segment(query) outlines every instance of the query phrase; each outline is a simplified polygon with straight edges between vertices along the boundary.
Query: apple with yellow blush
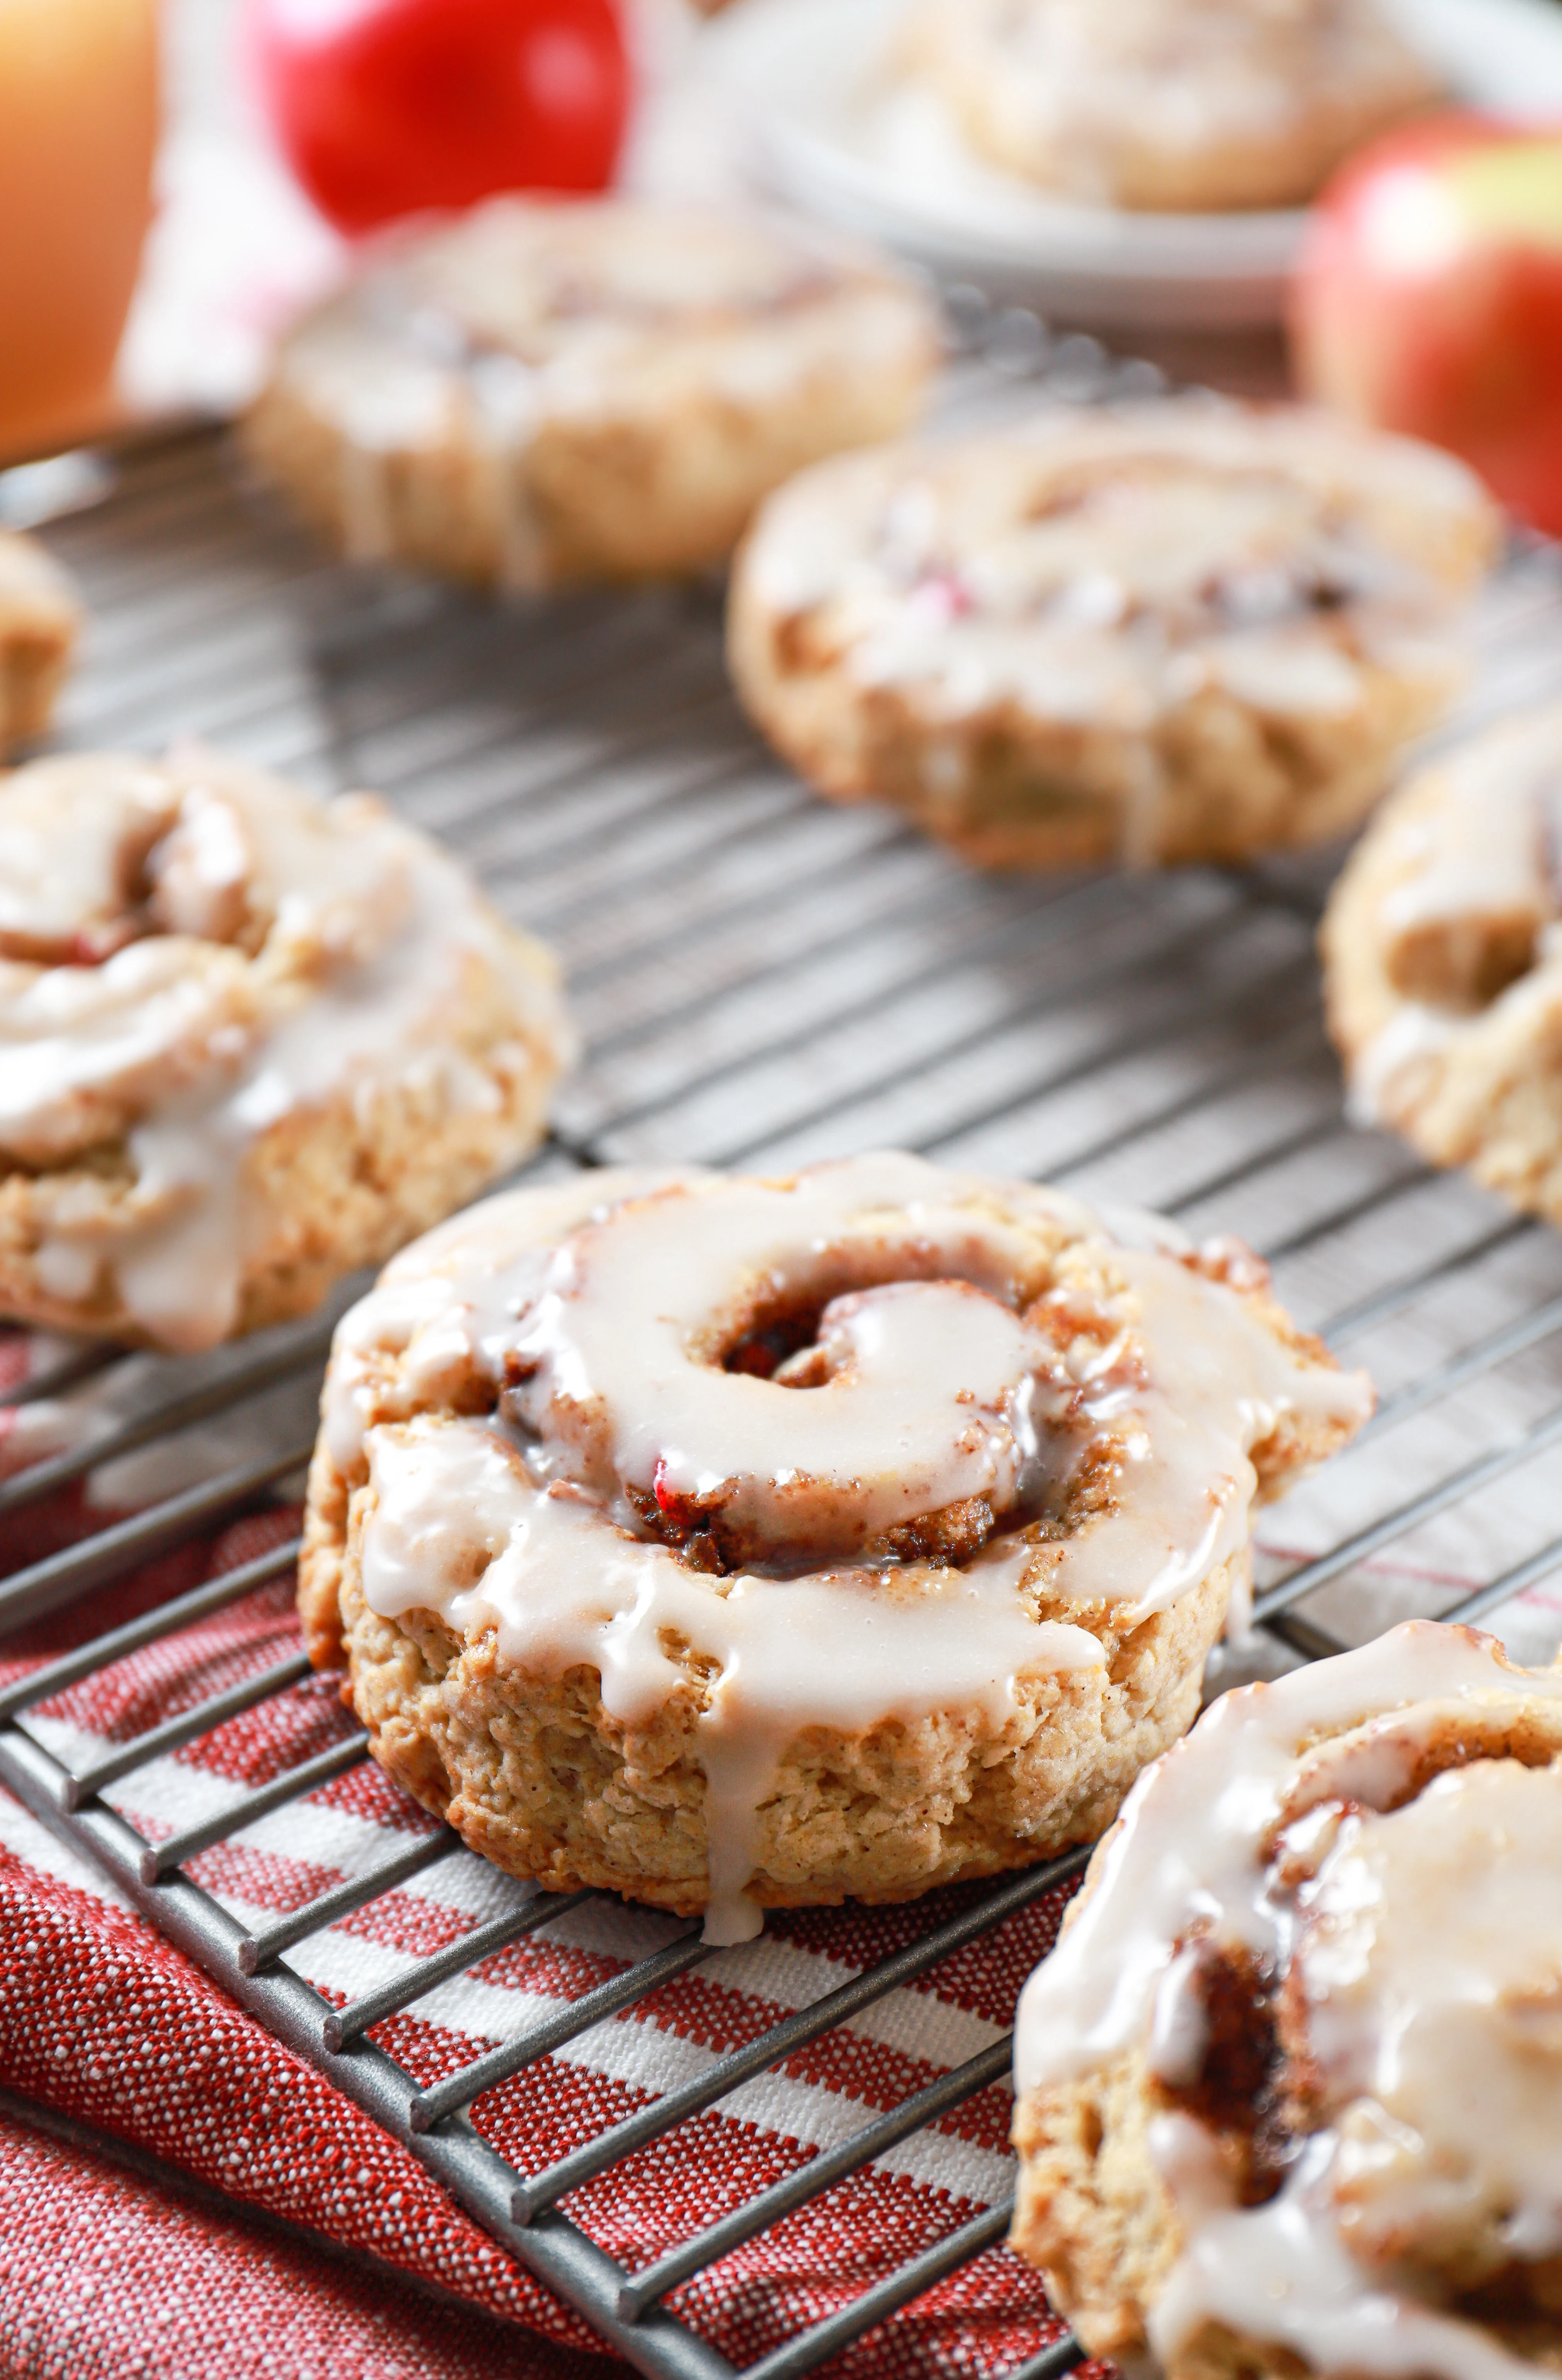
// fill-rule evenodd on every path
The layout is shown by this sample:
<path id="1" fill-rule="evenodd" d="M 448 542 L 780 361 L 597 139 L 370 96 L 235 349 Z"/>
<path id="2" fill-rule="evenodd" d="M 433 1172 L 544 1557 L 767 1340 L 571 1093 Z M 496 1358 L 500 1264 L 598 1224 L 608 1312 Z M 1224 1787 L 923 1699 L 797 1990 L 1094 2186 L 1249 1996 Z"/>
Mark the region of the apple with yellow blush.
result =
<path id="1" fill-rule="evenodd" d="M 1425 439 L 1465 458 L 1519 518 L 1549 534 L 1562 535 L 1562 126 L 1517 125 L 1456 113 L 1428 119 L 1370 146 L 1349 163 L 1326 188 L 1314 213 L 1292 288 L 1291 345 L 1298 378 L 1306 392 L 1365 421 Z"/>

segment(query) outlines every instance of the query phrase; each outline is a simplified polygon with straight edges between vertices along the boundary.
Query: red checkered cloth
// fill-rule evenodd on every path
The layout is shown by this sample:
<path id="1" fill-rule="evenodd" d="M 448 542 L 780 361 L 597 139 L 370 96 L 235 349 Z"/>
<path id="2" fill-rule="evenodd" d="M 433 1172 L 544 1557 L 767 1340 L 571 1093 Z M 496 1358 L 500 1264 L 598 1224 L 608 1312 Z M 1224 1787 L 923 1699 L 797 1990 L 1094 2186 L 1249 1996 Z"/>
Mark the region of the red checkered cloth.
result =
<path id="1" fill-rule="evenodd" d="M 240 2205 L 426 2285 L 551 2342 L 556 2359 L 604 2369 L 594 2336 L 459 2211 L 413 2158 L 241 2011 L 24 1811 L 0 1796 L 0 2091 L 78 2122 Z M 443 2370 L 423 2307 L 360 2348 L 370 2315 L 393 2302 L 290 2244 L 285 2252 L 81 2154 L 16 2136 L 0 2186 L 0 2236 L 26 2170 L 48 2174 L 49 2210 L 30 2212 L 11 2255 L 45 2353 L 16 2369 L 92 2374 L 99 2365 L 58 2341 L 111 2339 L 121 2369 L 202 2374 L 207 2346 L 174 2349 L 159 2323 L 174 2303 L 179 2341 L 223 2340 L 223 2373 L 355 2374 Z M 629 2269 L 638 2268 L 997 2040 L 1061 1912 L 1054 1895 L 573 2196 L 565 2211 Z M 920 1933 L 967 1897 L 952 1890 L 909 1908 L 773 1915 L 761 1940 L 726 1951 L 483 2097 L 476 2125 L 523 2172 L 550 2163 Z M 994 2085 L 680 2290 L 670 2305 L 741 2367 L 1009 2192 L 1009 2096 Z M 421 2084 L 430 2082 L 672 1938 L 676 1921 L 601 1898 L 444 1985 L 371 2036 Z M 26 1714 L 26 1725 L 46 1747 L 77 1765 L 282 1658 L 298 1644 L 289 1582 L 280 1582 Z M 297 1803 L 241 1828 L 186 1871 L 248 1925 L 260 1924 L 383 1860 L 390 1846 L 432 1823 L 366 1763 Z M 1059 2332 L 1036 2277 L 1001 2247 L 988 2252 L 844 2352 L 833 2369 L 855 2380 L 977 2380 L 1007 2370 Z M 353 1729 L 333 1679 L 312 1678 L 193 1745 L 138 1770 L 105 1796 L 151 1840 L 204 1820 Z M 287 1961 L 341 2004 L 523 1899 L 526 1889 L 459 1849 L 390 1895 L 297 1946 Z M 0 1682 L 284 1539 L 297 1515 L 279 1512 L 245 1520 L 0 1645 Z M 18 1514 L 3 1550 L 11 1570 L 105 1517 L 76 1494 Z M 87 2249 L 112 2210 L 117 2273 L 140 2265 L 179 2279 L 95 2298 Z M 89 1423 L 35 1412 L 26 1426 L 28 1460 Z M 82 2289 L 30 2281 L 53 2258 Z M 0 1342 L 0 1367 L 26 1364 L 25 1342 Z"/>

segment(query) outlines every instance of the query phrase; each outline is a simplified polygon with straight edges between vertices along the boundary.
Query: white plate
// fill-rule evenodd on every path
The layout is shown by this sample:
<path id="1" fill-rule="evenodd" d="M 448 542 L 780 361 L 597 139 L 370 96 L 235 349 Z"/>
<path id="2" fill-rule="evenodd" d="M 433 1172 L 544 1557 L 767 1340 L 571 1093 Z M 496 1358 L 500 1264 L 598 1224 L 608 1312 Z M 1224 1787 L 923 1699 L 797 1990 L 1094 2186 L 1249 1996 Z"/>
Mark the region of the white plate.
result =
<path id="1" fill-rule="evenodd" d="M 1141 213 L 1056 201 L 974 156 L 934 96 L 892 91 L 881 70 L 890 37 L 908 0 L 747 0 L 705 34 L 700 48 L 720 80 L 743 104 L 766 179 L 791 200 L 901 249 L 947 282 L 965 280 L 1063 320 L 1108 329 L 1245 330 L 1275 322 L 1305 217 L 1302 211 L 1191 215 Z M 1529 115 L 1562 111 L 1562 6 L 1557 0 L 1389 0 L 1402 28 L 1464 102 Z"/>

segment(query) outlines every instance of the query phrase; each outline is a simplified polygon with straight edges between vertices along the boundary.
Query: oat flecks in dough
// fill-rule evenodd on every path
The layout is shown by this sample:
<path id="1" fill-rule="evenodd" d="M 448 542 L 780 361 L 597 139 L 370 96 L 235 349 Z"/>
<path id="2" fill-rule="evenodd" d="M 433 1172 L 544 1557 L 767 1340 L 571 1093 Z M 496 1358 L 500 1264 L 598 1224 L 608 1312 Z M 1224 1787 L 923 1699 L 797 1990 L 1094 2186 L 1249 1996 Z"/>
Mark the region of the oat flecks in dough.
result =
<path id="1" fill-rule="evenodd" d="M 41 1324 L 187 1350 L 312 1309 L 338 1277 L 384 1256 L 483 1187 L 533 1148 L 570 1040 L 551 955 L 499 919 L 454 862 L 364 794 L 324 804 L 286 783 L 192 745 L 157 763 L 105 754 L 41 760 L 0 782 L 0 1312 Z"/>
<path id="2" fill-rule="evenodd" d="M 0 529 L 0 759 L 15 747 L 43 735 L 80 633 L 81 613 L 65 572 L 34 540 Z"/>
<path id="3" fill-rule="evenodd" d="M 1022 2180 L 1014 2236 L 1091 2353 L 1153 2356 L 1173 2380 L 1244 2372 L 1272 2380 L 1365 2370 L 1404 2380 L 1507 2380 L 1562 2365 L 1562 1924 L 1553 1882 L 1562 1852 L 1562 1672 L 1518 1670 L 1491 1637 L 1416 1621 L 1352 1654 L 1222 1699 L 1141 1783 L 1095 1858 L 1058 1943 L 1023 1994 L 1015 2047 Z"/>
<path id="4" fill-rule="evenodd" d="M 1076 200 L 1142 210 L 1202 212 L 1293 206 L 1311 199 L 1332 168 L 1372 135 L 1428 106 L 1438 94 L 1433 72 L 1396 29 L 1379 0 L 922 0 L 900 47 L 904 65 L 951 108 L 975 149 L 1011 172 Z"/>
<path id="5" fill-rule="evenodd" d="M 820 792 L 842 800 L 883 796 L 973 861 L 1003 867 L 1221 860 L 1324 840 L 1355 822 L 1380 793 L 1397 750 L 1440 714 L 1463 679 L 1460 617 L 1496 547 L 1497 518 L 1471 476 L 1449 457 L 1297 407 L 1258 408 L 1169 398 L 1087 413 L 1046 410 L 1018 427 L 951 443 L 842 457 L 802 476 L 766 504 L 738 559 L 730 610 L 729 651 L 737 689 L 760 727 Z"/>
<path id="6" fill-rule="evenodd" d="M 872 255 L 821 231 L 733 211 L 621 196 L 589 200 L 494 200 L 454 225 L 405 239 L 370 261 L 345 292 L 306 319 L 284 340 L 272 379 L 247 423 L 249 449 L 326 537 L 358 559 L 397 558 L 454 577 L 512 589 L 696 572 L 725 560 L 760 498 L 801 468 L 838 450 L 902 432 L 915 419 L 938 354 L 937 322 L 924 295 Z"/>
<path id="7" fill-rule="evenodd" d="M 765 1906 L 898 1897 L 1041 1859 L 1107 1824 L 1138 1769 L 1190 1721 L 1208 1647 L 1246 1593 L 1252 1508 L 1343 1441 L 1370 1409 L 1370 1390 L 1289 1325 L 1254 1259 L 1229 1245 L 1199 1255 L 1149 1219 L 1101 1219 L 1060 1195 L 884 1155 L 781 1180 L 616 1173 L 494 1200 L 406 1253 L 337 1330 L 311 1484 L 299 1596 L 313 1658 L 349 1664 L 353 1700 L 386 1767 L 490 1858 L 553 1885 L 599 1884 L 707 1920 L 714 1939 L 744 1938 Z"/>
<path id="8" fill-rule="evenodd" d="M 1322 931 L 1329 1028 L 1345 1062 L 1357 1119 L 1398 1129 L 1435 1165 L 1464 1167 L 1519 1208 L 1562 1220 L 1562 896 L 1557 876 L 1562 803 L 1562 707 L 1552 705 L 1477 734 L 1415 775 L 1390 799 L 1350 858 L 1331 899 Z"/>

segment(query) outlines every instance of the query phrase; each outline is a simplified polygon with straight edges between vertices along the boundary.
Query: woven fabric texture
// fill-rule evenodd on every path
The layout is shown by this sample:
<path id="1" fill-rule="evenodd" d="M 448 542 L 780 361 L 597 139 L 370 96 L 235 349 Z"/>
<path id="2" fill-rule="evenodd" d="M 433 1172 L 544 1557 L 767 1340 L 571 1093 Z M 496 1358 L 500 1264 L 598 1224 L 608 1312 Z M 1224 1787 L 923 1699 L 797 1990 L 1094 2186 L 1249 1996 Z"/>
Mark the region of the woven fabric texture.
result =
<path id="1" fill-rule="evenodd" d="M 150 2178 L 91 2149 L 0 2114 L 0 2371 L 30 2380 L 230 2380 L 253 2374 L 270 2380 L 572 2380 L 626 2368 L 572 2354 L 454 2301 L 441 2302 L 399 2285 L 391 2275 L 243 2218 L 173 2179 Z"/>
<path id="2" fill-rule="evenodd" d="M 16 1803 L 0 1801 L 0 2087 L 133 2146 L 236 2202 L 441 2289 L 601 2367 L 599 2341 L 459 2211 L 413 2159 L 245 2014 Z M 1061 1904 L 1049 1898 L 571 2198 L 566 2212 L 632 2270 L 639 2267 L 1001 2036 L 1025 1973 L 1054 1935 Z M 963 1905 L 957 1890 L 911 1907 L 773 1915 L 761 1940 L 723 1953 L 479 2100 L 476 2124 L 522 2172 L 544 2166 Z M 995 2085 L 683 2289 L 672 2306 L 741 2367 L 1009 2192 L 1008 2092 Z M 434 2080 L 673 1937 L 677 1922 L 601 1898 L 440 1988 L 371 2036 L 421 2084 Z M 297 1649 L 290 1580 L 282 1580 L 27 1713 L 28 1730 L 75 1767 Z M 238 1830 L 185 1871 L 251 1925 L 374 1865 L 432 1822 L 364 1763 L 307 1799 Z M 352 1730 L 334 1680 L 312 1677 L 187 1748 L 138 1769 L 105 1795 L 151 1841 L 200 1821 Z M 839 2357 L 834 2370 L 876 2380 L 1002 2373 L 1058 2333 L 1037 2279 L 1001 2247 L 989 2252 Z M 295 1970 L 340 2004 L 520 1900 L 527 1890 L 458 1848 L 408 1883 L 287 1954 Z M 0 1643 L 0 1683 L 286 1537 L 297 1514 L 281 1508 L 242 1520 Z M 11 1571 L 107 1517 L 74 1489 L 13 1516 L 3 1564 Z M 61 2157 L 61 2258 L 70 2263 L 72 2193 L 106 2186 Z M 37 1407 L 14 1456 L 30 1460 L 58 1448 L 62 1426 Z M 189 2221 L 147 2204 L 148 2240 L 163 2223 L 181 2257 Z M 230 2374 L 272 2369 L 258 2357 L 224 2365 Z M 20 1343 L 0 1342 L 14 1370 L 28 1359 Z"/>

